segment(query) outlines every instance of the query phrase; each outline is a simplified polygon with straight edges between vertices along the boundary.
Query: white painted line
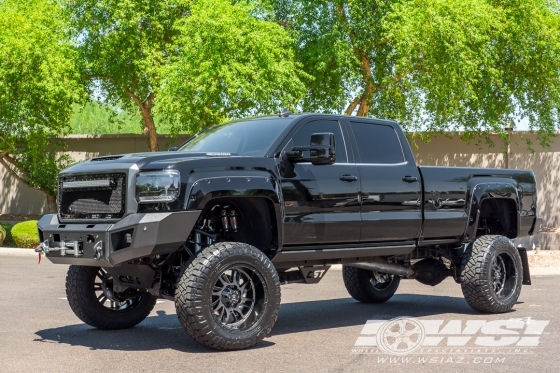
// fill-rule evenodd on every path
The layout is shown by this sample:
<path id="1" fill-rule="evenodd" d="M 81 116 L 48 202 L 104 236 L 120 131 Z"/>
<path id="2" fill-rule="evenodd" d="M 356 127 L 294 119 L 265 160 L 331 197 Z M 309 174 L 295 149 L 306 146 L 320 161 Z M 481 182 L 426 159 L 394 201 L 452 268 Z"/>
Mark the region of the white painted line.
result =
<path id="1" fill-rule="evenodd" d="M 60 300 L 67 300 L 67 297 L 59 297 L 61 298 L 57 298 Z"/>

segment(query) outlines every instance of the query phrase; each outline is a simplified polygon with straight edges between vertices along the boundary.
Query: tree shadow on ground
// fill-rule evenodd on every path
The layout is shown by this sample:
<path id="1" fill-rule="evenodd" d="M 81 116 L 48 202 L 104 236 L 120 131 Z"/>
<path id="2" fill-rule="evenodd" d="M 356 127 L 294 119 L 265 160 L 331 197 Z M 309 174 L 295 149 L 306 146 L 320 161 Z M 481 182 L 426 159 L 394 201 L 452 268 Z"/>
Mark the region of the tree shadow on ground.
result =
<path id="1" fill-rule="evenodd" d="M 282 304 L 277 322 L 272 332 L 273 336 L 344 327 L 360 326 L 370 319 L 389 319 L 401 316 L 415 317 L 444 315 L 474 315 L 483 319 L 488 317 L 472 310 L 463 298 L 457 297 L 411 294 L 397 294 L 386 304 L 362 304 L 350 298 L 323 300 Z M 133 329 L 110 331 L 98 330 L 84 324 L 72 325 L 38 331 L 35 342 L 56 343 L 87 347 L 93 350 L 105 350 L 140 351 L 170 349 L 192 353 L 211 353 L 215 352 L 190 339 L 182 328 L 175 314 L 168 314 L 163 311 L 157 311 L 157 316 L 151 316 Z M 272 346 L 273 342 L 265 340 L 253 348 L 266 348 Z"/>

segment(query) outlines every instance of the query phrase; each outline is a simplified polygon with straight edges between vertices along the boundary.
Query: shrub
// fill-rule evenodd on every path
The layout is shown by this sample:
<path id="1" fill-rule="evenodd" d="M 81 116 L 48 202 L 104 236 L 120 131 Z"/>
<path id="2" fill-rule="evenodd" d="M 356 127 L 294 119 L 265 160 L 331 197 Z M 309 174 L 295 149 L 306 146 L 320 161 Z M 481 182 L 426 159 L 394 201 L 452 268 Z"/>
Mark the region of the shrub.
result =
<path id="1" fill-rule="evenodd" d="M 3 228 L 5 227 L 0 226 L 0 245 L 1 247 L 6 237 L 7 233 L 5 229 Z"/>
<path id="2" fill-rule="evenodd" d="M 0 225 L 5 233 L 5 236 L 3 241 L 1 244 L 5 247 L 15 247 L 15 243 L 13 242 L 13 238 L 11 234 L 11 230 L 14 224 L 13 223 L 5 222 L 1 222 Z"/>
<path id="3" fill-rule="evenodd" d="M 39 244 L 39 239 L 37 227 L 37 220 L 32 220 L 28 221 L 21 222 L 13 226 L 11 231 L 13 239 L 17 247 L 24 248 L 33 248 Z"/>

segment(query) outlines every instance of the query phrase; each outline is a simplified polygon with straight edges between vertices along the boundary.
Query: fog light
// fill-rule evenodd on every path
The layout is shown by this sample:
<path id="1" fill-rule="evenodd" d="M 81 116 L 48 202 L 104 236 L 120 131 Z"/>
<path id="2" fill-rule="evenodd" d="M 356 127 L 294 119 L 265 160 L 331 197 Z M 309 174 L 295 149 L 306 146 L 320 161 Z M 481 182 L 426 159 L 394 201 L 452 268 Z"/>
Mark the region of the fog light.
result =
<path id="1" fill-rule="evenodd" d="M 125 236 L 125 242 L 128 246 L 129 245 L 132 243 L 132 234 L 130 233 L 126 233 Z"/>

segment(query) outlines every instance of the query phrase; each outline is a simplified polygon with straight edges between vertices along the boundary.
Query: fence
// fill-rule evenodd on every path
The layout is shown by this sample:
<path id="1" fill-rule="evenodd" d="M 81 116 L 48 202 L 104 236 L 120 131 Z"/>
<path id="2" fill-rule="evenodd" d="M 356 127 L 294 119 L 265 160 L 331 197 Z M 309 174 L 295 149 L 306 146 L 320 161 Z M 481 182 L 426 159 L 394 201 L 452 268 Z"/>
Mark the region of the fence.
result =
<path id="1" fill-rule="evenodd" d="M 497 136 L 492 136 L 495 147 L 490 147 L 485 144 L 478 145 L 474 143 L 469 144 L 462 142 L 457 138 L 450 139 L 443 136 L 436 137 L 429 143 L 419 143 L 417 147 L 413 147 L 417 163 L 421 165 L 479 167 L 492 168 L 501 168 L 532 169 L 536 175 L 538 186 L 538 213 L 547 227 L 560 227 L 560 189 L 557 185 L 560 181 L 560 137 L 555 139 L 550 148 L 545 149 L 538 145 L 535 135 L 524 133 L 513 133 L 509 153 L 505 151 L 504 142 Z M 101 155 L 146 151 L 146 141 L 142 135 L 102 135 L 96 136 L 74 135 L 61 139 L 67 143 L 70 154 L 77 161 Z M 30 188 L 13 179 L 4 169 L 0 167 L 0 176 L 2 183 L 2 199 L 0 199 L 0 214 L 42 214 L 47 212 L 47 204 L 44 195 L 39 191 Z M 159 141 L 160 150 L 183 143 L 187 136 L 174 140 L 167 136 L 160 136 Z M 533 142 L 534 153 L 530 152 L 521 136 L 528 138 Z M 555 240 L 556 235 L 547 235 L 547 240 Z M 558 246 L 555 241 L 549 241 L 551 245 Z"/>

